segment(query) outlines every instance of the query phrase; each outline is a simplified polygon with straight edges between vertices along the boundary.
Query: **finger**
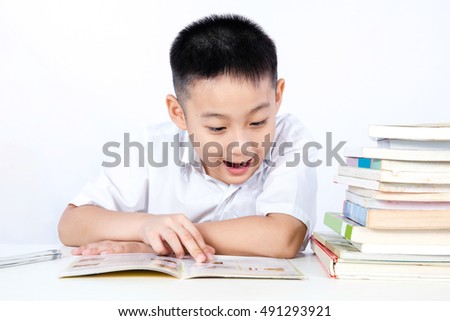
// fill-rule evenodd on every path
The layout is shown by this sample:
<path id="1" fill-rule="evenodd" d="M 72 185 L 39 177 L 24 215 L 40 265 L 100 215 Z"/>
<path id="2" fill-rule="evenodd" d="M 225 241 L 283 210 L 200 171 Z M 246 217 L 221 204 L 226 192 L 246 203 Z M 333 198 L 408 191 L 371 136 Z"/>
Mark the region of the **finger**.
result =
<path id="1" fill-rule="evenodd" d="M 101 250 L 97 247 L 92 247 L 90 248 L 84 249 L 81 254 L 86 256 L 89 255 L 96 255 L 100 254 Z"/>
<path id="2" fill-rule="evenodd" d="M 183 224 L 183 227 L 187 229 L 201 250 L 203 254 L 207 257 L 208 260 L 213 260 L 213 256 L 215 252 L 215 250 L 211 247 L 207 245 L 206 244 L 201 233 L 200 232 L 193 223 L 186 218 L 186 219 Z"/>
<path id="3" fill-rule="evenodd" d="M 204 243 L 203 239 L 197 229 L 194 227 L 195 230 L 193 231 L 194 235 L 187 229 L 186 229 L 184 225 L 175 225 L 173 228 L 179 239 L 184 246 L 194 259 L 198 262 L 204 262 L 208 259 L 208 255 L 209 251 L 207 250 L 206 245 L 204 248 L 206 252 L 204 252 L 202 248 L 198 242 L 205 244 Z M 200 241 L 197 241 L 198 237 L 200 237 Z"/>
<path id="4" fill-rule="evenodd" d="M 205 242 L 202 235 L 192 222 L 191 222 L 186 218 L 185 222 L 183 223 L 183 227 L 188 231 L 196 245 L 193 249 L 193 251 L 196 251 L 196 247 L 198 247 L 203 255 L 205 256 L 207 260 L 213 260 L 215 251 L 212 247 L 208 246 Z M 205 260 L 200 260 L 200 256 L 198 261 L 202 262 Z M 189 251 L 191 254 L 192 255 L 192 251 Z M 185 246 L 187 245 L 183 243 Z M 193 244 L 192 241 L 191 244 Z"/>
<path id="5" fill-rule="evenodd" d="M 140 253 L 153 253 L 155 252 L 150 245 L 146 244 L 142 242 L 131 242 L 133 243 L 129 243 L 125 246 L 126 248 L 129 252 Z"/>
<path id="6" fill-rule="evenodd" d="M 151 246 L 142 242 L 121 242 L 121 244 L 112 248 L 110 252 L 113 253 L 155 253 Z"/>
<path id="7" fill-rule="evenodd" d="M 93 243 L 89 243 L 91 244 L 86 244 L 78 247 L 77 252 L 81 253 L 80 254 L 85 250 L 93 246 Z"/>
<path id="8" fill-rule="evenodd" d="M 116 245 L 106 250 L 107 253 L 104 254 L 111 254 L 128 253 L 132 253 L 128 251 L 127 250 L 127 246 L 125 245 Z"/>
<path id="9" fill-rule="evenodd" d="M 152 251 L 151 247 L 146 244 L 139 242 L 125 242 L 118 245 L 108 249 L 105 254 L 110 254 L 129 253 L 152 253 Z"/>
<path id="10" fill-rule="evenodd" d="M 77 248 L 72 249 L 71 254 L 74 255 L 81 255 L 82 252 L 81 247 L 77 247 Z"/>
<path id="11" fill-rule="evenodd" d="M 206 245 L 206 246 L 211 254 L 214 255 L 215 253 L 215 248 L 212 247 L 208 245 Z"/>
<path id="12" fill-rule="evenodd" d="M 177 234 L 177 233 L 170 229 L 166 229 L 160 234 L 167 243 L 177 258 L 181 258 L 184 257 L 185 253 L 183 247 Z"/>
<path id="13" fill-rule="evenodd" d="M 74 249 L 73 249 L 71 253 L 74 255 L 90 255 L 90 247 L 87 246 L 89 245 L 84 245 Z"/>
<path id="14" fill-rule="evenodd" d="M 103 254 L 109 254 L 130 253 L 153 253 L 152 248 L 148 245 L 144 243 L 140 242 L 115 242 L 113 246 L 103 249 L 100 252 L 101 256 Z"/>
<path id="15" fill-rule="evenodd" d="M 208 245 L 205 246 L 208 248 L 207 259 L 208 261 L 212 261 L 216 258 L 214 258 L 215 250 L 214 248 Z"/>
<path id="16" fill-rule="evenodd" d="M 82 250 L 82 255 L 98 255 L 106 251 L 106 252 L 111 248 L 117 244 L 118 242 L 106 240 L 104 241 L 103 241 L 92 243 L 85 245 L 83 249 Z"/>
<path id="17" fill-rule="evenodd" d="M 159 237 L 152 237 L 149 241 L 151 247 L 157 254 L 164 255 L 169 255 L 172 251 L 169 247 L 164 244 L 162 239 L 158 236 Z"/>

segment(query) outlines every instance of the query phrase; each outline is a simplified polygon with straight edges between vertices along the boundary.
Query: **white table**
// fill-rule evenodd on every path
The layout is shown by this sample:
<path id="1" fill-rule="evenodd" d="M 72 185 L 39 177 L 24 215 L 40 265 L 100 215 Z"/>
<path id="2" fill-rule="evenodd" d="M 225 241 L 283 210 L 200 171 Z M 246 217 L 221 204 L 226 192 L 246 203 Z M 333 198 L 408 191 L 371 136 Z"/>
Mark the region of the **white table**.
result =
<path id="1" fill-rule="evenodd" d="M 197 300 L 201 301 L 250 300 L 279 301 L 297 301 L 374 300 L 450 300 L 450 282 L 424 281 L 390 281 L 356 280 L 338 280 L 330 278 L 323 267 L 313 253 L 308 252 L 293 260 L 294 264 L 307 276 L 307 280 L 272 280 L 250 279 L 201 279 L 181 280 L 161 274 L 150 272 L 119 273 L 101 276 L 59 279 L 58 275 L 73 259 L 68 248 L 62 247 L 64 254 L 62 258 L 57 260 L 9 268 L 0 269 L 0 300 L 165 300 Z M 53 248 L 60 248 L 60 245 L 0 245 L 0 256 L 19 254 Z"/>

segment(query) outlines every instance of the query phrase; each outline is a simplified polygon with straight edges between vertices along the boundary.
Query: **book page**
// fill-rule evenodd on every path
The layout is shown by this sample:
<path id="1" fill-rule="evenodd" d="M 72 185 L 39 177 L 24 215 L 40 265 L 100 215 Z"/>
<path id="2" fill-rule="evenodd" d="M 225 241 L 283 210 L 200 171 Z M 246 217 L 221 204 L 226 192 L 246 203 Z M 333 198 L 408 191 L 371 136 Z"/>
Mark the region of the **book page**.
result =
<path id="1" fill-rule="evenodd" d="M 183 278 L 213 277 L 260 278 L 295 279 L 303 279 L 304 276 L 289 260 L 258 257 L 228 256 L 215 256 L 215 260 L 210 262 L 202 263 L 197 263 L 191 259 L 183 259 Z"/>
<path id="2" fill-rule="evenodd" d="M 426 124 L 422 124 L 406 125 L 399 125 L 397 126 L 408 127 L 429 127 L 434 128 L 438 127 L 439 128 L 443 127 L 447 128 L 448 126 L 450 129 L 450 123 L 424 123 Z"/>
<path id="3" fill-rule="evenodd" d="M 162 272 L 179 278 L 181 277 L 181 273 L 182 267 L 180 261 L 173 257 L 159 256 L 155 254 L 141 253 L 132 253 L 128 254 L 112 254 L 89 256 L 82 256 L 78 258 L 67 267 L 60 276 L 64 277 L 88 275 L 119 271 L 136 270 L 146 270 Z"/>

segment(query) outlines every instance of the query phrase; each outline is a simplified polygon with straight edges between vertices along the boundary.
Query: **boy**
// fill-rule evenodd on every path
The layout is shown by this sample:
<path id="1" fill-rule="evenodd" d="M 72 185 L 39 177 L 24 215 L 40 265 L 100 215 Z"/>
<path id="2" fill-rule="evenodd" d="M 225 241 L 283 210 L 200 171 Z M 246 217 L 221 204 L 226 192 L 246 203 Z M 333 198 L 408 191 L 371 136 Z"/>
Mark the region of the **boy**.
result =
<path id="1" fill-rule="evenodd" d="M 189 253 L 199 262 L 211 260 L 215 254 L 263 256 L 293 258 L 300 249 L 304 249 L 315 223 L 316 179 L 315 169 L 298 162 L 303 146 L 310 138 L 303 125 L 292 115 L 277 116 L 282 100 L 285 83 L 283 79 L 277 79 L 277 58 L 275 45 L 259 26 L 247 19 L 236 15 L 213 15 L 193 23 L 180 32 L 171 47 L 170 60 L 176 97 L 169 94 L 165 100 L 172 123 L 151 127 L 144 133 L 143 144 L 151 142 L 153 157 L 160 161 L 150 165 L 139 157 L 139 164 L 134 163 L 105 168 L 95 182 L 87 184 L 82 191 L 66 208 L 59 223 L 59 236 L 64 245 L 79 246 L 71 253 L 78 255 L 130 252 L 155 252 L 162 255 L 174 254 L 177 258 Z M 190 154 L 180 145 L 191 147 L 195 150 Z"/>

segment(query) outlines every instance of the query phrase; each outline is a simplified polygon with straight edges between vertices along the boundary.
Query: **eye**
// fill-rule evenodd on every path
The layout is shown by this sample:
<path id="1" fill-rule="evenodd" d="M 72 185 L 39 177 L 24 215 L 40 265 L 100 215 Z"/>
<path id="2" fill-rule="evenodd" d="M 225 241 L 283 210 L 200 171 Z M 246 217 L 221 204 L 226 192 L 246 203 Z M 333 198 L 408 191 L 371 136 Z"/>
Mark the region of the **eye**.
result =
<path id="1" fill-rule="evenodd" d="M 254 127 L 260 127 L 262 126 L 266 123 L 267 119 L 257 122 L 253 122 L 249 124 Z"/>
<path id="2" fill-rule="evenodd" d="M 209 130 L 215 133 L 221 132 L 227 128 L 225 127 L 208 127 Z"/>

